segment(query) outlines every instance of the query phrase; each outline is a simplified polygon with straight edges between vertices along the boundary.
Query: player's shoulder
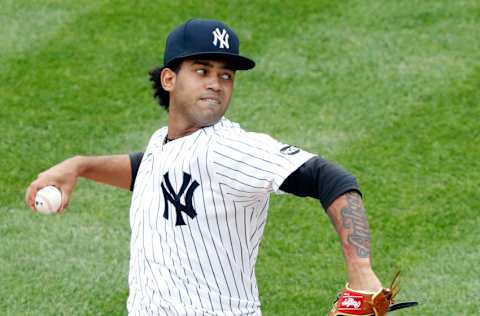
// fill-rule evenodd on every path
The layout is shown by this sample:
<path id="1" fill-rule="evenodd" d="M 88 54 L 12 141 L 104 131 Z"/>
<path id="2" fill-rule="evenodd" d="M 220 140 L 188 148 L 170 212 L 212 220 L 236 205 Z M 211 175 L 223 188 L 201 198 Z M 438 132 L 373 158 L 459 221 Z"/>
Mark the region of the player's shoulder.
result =
<path id="1" fill-rule="evenodd" d="M 219 122 L 209 128 L 210 135 L 213 142 L 231 140 L 238 139 L 242 139 L 249 138 L 249 132 L 244 129 L 239 123 L 229 120 L 223 117 Z"/>
<path id="2" fill-rule="evenodd" d="M 223 120 L 223 128 L 219 128 L 217 133 L 212 135 L 212 141 L 209 150 L 225 153 L 228 148 L 236 152 L 241 152 L 251 154 L 255 154 L 259 152 L 264 153 L 270 152 L 275 154 L 285 145 L 266 133 L 250 131 L 243 128 L 237 123 L 226 120 Z"/>
<path id="3" fill-rule="evenodd" d="M 218 123 L 213 126 L 212 130 L 215 131 L 213 135 L 216 139 L 220 139 L 224 138 L 227 139 L 231 139 L 235 138 L 248 140 L 262 142 L 268 142 L 275 141 L 275 139 L 269 135 L 264 133 L 250 131 L 243 128 L 239 123 L 231 121 L 223 117 Z"/>
<path id="4" fill-rule="evenodd" d="M 155 131 L 151 136 L 148 143 L 147 147 L 147 151 L 157 147 L 161 146 L 167 133 L 167 127 L 165 126 Z"/>
<path id="5" fill-rule="evenodd" d="M 164 137 L 167 132 L 168 129 L 167 126 L 163 126 L 165 127 L 162 127 L 158 129 L 152 134 L 151 139 L 161 136 L 162 137 Z"/>

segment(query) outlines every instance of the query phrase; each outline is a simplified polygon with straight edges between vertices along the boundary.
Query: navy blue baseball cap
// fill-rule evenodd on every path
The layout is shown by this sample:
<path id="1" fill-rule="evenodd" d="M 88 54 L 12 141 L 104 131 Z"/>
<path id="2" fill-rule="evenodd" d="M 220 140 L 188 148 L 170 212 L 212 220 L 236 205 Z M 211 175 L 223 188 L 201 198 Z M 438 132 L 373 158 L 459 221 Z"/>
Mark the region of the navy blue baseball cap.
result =
<path id="1" fill-rule="evenodd" d="M 197 19 L 191 19 L 178 27 L 170 33 L 167 39 L 164 54 L 164 69 L 176 61 L 191 57 L 220 58 L 226 61 L 231 68 L 235 70 L 246 70 L 254 68 L 255 63 L 252 59 L 240 55 L 240 45 L 238 37 L 234 31 L 225 24 L 217 20 Z"/>

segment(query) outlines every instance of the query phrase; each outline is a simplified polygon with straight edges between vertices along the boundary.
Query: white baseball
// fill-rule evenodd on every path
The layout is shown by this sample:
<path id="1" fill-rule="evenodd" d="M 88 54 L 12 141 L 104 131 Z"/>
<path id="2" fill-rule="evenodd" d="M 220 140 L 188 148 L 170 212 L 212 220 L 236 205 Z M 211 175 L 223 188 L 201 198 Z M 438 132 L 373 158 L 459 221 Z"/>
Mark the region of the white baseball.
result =
<path id="1" fill-rule="evenodd" d="M 59 189 L 54 186 L 46 186 L 38 191 L 35 198 L 35 209 L 39 212 L 43 214 L 50 214 L 55 213 L 59 210 L 61 205 L 62 195 Z"/>

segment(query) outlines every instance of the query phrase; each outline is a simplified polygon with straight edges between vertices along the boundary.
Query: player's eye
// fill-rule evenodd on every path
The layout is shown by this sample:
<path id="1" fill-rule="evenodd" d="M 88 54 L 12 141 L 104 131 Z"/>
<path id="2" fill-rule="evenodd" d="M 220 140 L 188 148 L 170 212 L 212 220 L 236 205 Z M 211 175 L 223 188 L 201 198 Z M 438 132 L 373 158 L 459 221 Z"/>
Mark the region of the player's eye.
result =
<path id="1" fill-rule="evenodd" d="M 228 73 L 225 73 L 221 75 L 221 78 L 224 80 L 230 80 L 232 77 L 232 75 Z"/>
<path id="2" fill-rule="evenodd" d="M 196 69 L 195 72 L 199 75 L 204 76 L 206 74 L 206 70 L 202 68 L 198 69 Z"/>

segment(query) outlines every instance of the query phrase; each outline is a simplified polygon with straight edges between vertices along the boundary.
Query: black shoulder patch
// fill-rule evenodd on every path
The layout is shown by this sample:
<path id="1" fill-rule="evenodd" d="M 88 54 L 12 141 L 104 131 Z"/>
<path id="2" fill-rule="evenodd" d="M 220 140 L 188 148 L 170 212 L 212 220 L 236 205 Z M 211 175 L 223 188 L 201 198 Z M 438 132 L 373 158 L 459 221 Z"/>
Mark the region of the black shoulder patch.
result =
<path id="1" fill-rule="evenodd" d="M 296 154 L 300 152 L 300 149 L 294 146 L 291 145 L 287 145 L 280 149 L 280 151 L 281 153 L 287 155 L 292 155 Z"/>

